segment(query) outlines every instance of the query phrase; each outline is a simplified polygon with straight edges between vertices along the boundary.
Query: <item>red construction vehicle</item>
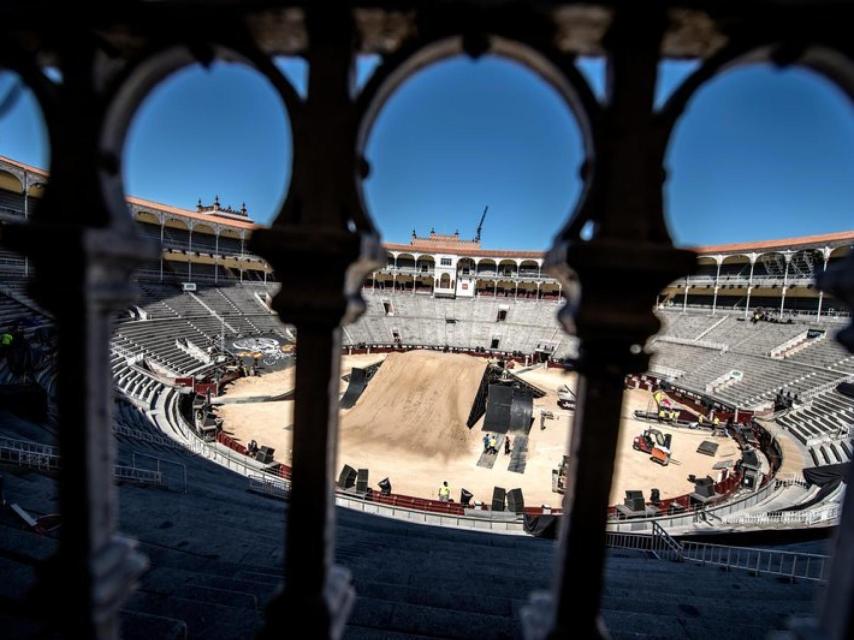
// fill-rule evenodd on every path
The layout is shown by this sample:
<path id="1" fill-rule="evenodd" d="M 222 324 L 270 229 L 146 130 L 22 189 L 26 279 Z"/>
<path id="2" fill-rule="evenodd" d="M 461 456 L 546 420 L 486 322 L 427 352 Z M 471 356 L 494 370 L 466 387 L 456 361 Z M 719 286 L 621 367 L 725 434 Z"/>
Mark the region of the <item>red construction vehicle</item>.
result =
<path id="1" fill-rule="evenodd" d="M 672 436 L 669 434 L 662 434 L 658 429 L 646 429 L 638 436 L 633 440 L 633 448 L 638 451 L 650 454 L 650 459 L 664 466 L 668 465 L 670 461 L 670 448 Z"/>

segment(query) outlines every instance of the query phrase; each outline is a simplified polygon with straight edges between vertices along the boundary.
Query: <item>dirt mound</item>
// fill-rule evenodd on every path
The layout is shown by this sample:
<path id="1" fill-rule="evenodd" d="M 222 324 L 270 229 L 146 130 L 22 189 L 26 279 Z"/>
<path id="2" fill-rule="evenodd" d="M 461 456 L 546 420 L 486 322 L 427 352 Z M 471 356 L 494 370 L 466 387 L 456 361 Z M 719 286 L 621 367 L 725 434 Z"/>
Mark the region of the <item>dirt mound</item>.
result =
<path id="1" fill-rule="evenodd" d="M 344 449 L 355 452 L 364 447 L 380 444 L 390 448 L 445 459 L 469 455 L 469 443 L 474 436 L 467 427 L 466 422 L 486 365 L 484 360 L 470 356 L 429 351 L 411 351 L 389 354 L 382 366 L 372 379 L 354 407 L 343 413 L 341 421 L 341 444 Z"/>

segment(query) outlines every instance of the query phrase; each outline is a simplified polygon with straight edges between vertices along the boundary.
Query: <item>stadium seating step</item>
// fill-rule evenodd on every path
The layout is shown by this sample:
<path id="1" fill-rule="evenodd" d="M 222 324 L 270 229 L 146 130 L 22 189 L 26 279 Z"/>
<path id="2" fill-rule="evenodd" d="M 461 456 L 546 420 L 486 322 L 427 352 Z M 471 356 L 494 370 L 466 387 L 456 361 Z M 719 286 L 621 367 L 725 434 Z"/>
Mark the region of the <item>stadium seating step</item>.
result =
<path id="1" fill-rule="evenodd" d="M 174 595 L 164 595 L 138 591 L 131 595 L 125 606 L 127 611 L 146 613 L 183 620 L 186 624 L 189 638 L 204 638 L 208 640 L 236 640 L 253 638 L 260 626 L 262 618 L 260 611 L 243 607 L 211 603 L 206 601 Z"/>
<path id="2" fill-rule="evenodd" d="M 498 640 L 515 638 L 519 624 L 508 617 L 468 612 L 461 612 L 394 601 L 377 600 L 360 596 L 356 601 L 350 620 L 356 626 L 372 627 L 430 636 L 463 640 L 474 637 Z M 442 589 L 442 584 L 437 584 L 436 588 Z"/>
<path id="3" fill-rule="evenodd" d="M 181 640 L 185 640 L 189 637 L 186 623 L 182 620 L 132 611 L 124 610 L 120 612 L 121 622 L 121 636 L 122 640 Z"/>

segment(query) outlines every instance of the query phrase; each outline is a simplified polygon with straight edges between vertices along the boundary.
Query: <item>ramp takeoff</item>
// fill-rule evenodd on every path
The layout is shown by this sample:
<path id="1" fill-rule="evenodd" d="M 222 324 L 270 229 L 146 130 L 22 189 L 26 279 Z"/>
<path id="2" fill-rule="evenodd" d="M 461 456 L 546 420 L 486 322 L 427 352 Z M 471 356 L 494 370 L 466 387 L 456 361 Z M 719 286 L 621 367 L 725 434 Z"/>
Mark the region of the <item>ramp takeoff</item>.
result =
<path id="1" fill-rule="evenodd" d="M 352 368 L 349 375 L 348 386 L 340 401 L 340 408 L 345 409 L 352 408 L 356 403 L 366 388 L 368 383 L 380 367 L 383 362 L 380 362 L 364 368 Z"/>
<path id="2" fill-rule="evenodd" d="M 511 459 L 508 467 L 508 471 L 519 473 L 524 473 L 526 468 L 528 449 L 528 435 L 517 435 L 513 440 L 512 444 Z"/>

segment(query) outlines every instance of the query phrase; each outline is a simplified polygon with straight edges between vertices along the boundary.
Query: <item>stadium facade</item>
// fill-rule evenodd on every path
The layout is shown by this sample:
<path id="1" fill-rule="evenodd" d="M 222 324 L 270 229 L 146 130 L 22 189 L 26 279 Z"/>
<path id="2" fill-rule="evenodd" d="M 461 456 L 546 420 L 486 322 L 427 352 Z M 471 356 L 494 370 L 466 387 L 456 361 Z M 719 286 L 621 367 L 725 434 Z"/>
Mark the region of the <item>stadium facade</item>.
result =
<path id="1" fill-rule="evenodd" d="M 761 307 L 783 313 L 790 312 L 813 315 L 819 322 L 823 315 L 845 315 L 844 307 L 815 287 L 815 275 L 842 261 L 854 245 L 854 230 L 820 235 L 695 248 L 699 266 L 696 273 L 676 280 L 660 294 L 659 306 L 730 311 L 740 308 L 746 316 L 752 308 Z M 451 298 L 498 297 L 509 299 L 559 299 L 564 293 L 560 282 L 543 271 L 545 252 L 483 248 L 478 240 L 466 240 L 457 233 L 445 236 L 432 231 L 425 238 L 413 233 L 409 244 L 385 243 L 386 265 L 369 275 L 364 286 L 374 291 L 405 292 Z M 221 283 L 272 281 L 270 266 L 247 250 L 247 243 L 255 226 L 244 205 L 238 210 L 220 205 L 218 197 L 208 206 L 200 201 L 193 211 L 129 196 L 127 203 L 140 235 L 160 244 L 161 258 L 136 270 L 139 280 L 165 282 Z M 0 156 L 0 213 L 8 222 L 28 217 L 40 198 L 48 177 L 46 171 Z M 4 254 L 5 271 L 26 271 L 25 259 Z"/>

